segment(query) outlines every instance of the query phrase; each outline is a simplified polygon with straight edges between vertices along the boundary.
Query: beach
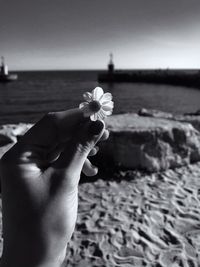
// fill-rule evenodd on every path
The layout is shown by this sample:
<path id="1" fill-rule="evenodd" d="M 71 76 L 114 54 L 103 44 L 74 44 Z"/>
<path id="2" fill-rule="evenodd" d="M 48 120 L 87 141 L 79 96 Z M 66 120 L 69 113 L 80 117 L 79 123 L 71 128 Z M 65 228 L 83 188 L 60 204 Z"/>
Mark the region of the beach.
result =
<path id="1" fill-rule="evenodd" d="M 108 267 L 112 266 L 135 267 L 146 266 L 150 267 L 159 266 L 165 267 L 172 266 L 193 266 L 198 267 L 200 260 L 200 194 L 199 190 L 200 186 L 200 163 L 189 166 L 154 174 L 147 174 L 136 172 L 120 173 L 114 177 L 99 177 L 98 181 L 82 183 L 79 186 L 79 204 L 76 228 L 71 241 L 68 246 L 64 266 L 68 267 L 75 266 L 83 267 L 90 266 L 104 266 Z M 2 252 L 3 239 L 2 238 L 2 223 L 0 219 L 0 229 L 1 233 L 0 246 L 0 251 Z M 0 216 L 2 219 L 2 212 Z"/>
<path id="2" fill-rule="evenodd" d="M 122 174 L 117 177 L 111 177 L 103 180 L 100 178 L 94 182 L 83 183 L 79 185 L 79 202 L 78 217 L 75 231 L 68 247 L 64 266 L 77 266 L 81 267 L 92 266 L 104 266 L 108 267 L 112 266 L 135 267 L 146 266 L 150 267 L 160 266 L 164 267 L 173 266 L 193 266 L 198 267 L 200 260 L 200 194 L 199 190 L 200 186 L 200 163 L 189 166 L 154 174 L 148 175 L 137 172 Z M 0 248 L 2 252 L 2 235 L 1 233 Z M 2 234 L 2 223 L 0 229 Z"/>
<path id="3" fill-rule="evenodd" d="M 143 0 L 111 1 L 9 1 L 1 1 L 0 14 L 0 267 L 200 267 L 200 45 L 200 0 L 148 1 Z M 104 120 L 105 126 L 97 120 Z M 77 192 L 78 194 L 78 215 L 77 212 Z M 13 150 L 6 154 L 13 146 Z M 32 131 L 25 135 L 33 127 Z"/>
<path id="4" fill-rule="evenodd" d="M 117 177 L 111 177 L 107 180 L 100 179 L 93 183 L 84 183 L 79 186 L 79 207 L 78 218 L 75 232 L 67 250 L 66 261 L 66 266 L 119 266 L 134 267 L 146 266 L 150 267 L 159 266 L 167 267 L 168 266 L 199 266 L 200 260 L 200 212 L 199 208 L 200 202 L 200 163 L 189 166 L 150 175 L 137 172 L 122 174 Z"/>
<path id="5" fill-rule="evenodd" d="M 142 266 L 152 267 L 183 266 L 193 266 L 198 267 L 200 262 L 200 180 L 200 162 L 196 156 L 196 162 L 191 163 L 189 155 L 187 161 L 180 161 L 179 168 L 167 165 L 159 170 L 148 169 L 150 165 L 145 165 L 147 170 L 116 168 L 106 173 L 99 162 L 100 173 L 95 177 L 87 178 L 82 175 L 79 187 L 79 199 L 78 216 L 75 231 L 68 246 L 64 266 L 107 266 L 137 267 Z M 174 133 L 173 127 L 178 127 L 188 134 L 188 141 L 184 140 L 180 147 L 182 151 L 182 145 L 192 147 L 196 151 L 188 150 L 191 154 L 199 151 L 199 143 L 194 146 L 193 139 L 198 140 L 199 116 L 181 117 L 179 122 L 171 121 L 172 115 L 160 112 L 143 110 L 143 117 L 136 114 L 131 116 L 131 120 L 139 122 L 135 129 L 129 124 L 133 137 L 137 132 L 137 142 L 141 145 L 141 140 L 145 141 L 147 138 L 139 139 L 138 128 L 141 137 L 144 138 L 144 125 L 148 121 L 149 133 L 155 133 L 155 129 L 159 128 L 159 133 L 162 133 L 158 123 L 163 123 L 163 130 L 169 130 L 171 126 Z M 33 124 L 2 125 L 0 132 L 1 149 L 0 154 L 5 153 Z M 119 136 L 117 132 L 120 115 L 116 115 L 111 119 L 110 123 L 115 129 L 109 129 L 115 133 Z M 0 248 L 1 252 L 3 243 L 1 223 L 0 228 L 1 233 Z M 184 128 L 180 122 L 182 120 L 190 120 L 190 123 L 183 122 Z M 123 115 L 125 119 L 130 121 L 130 115 Z M 166 135 L 163 140 L 158 136 L 159 142 L 166 140 Z M 178 153 L 177 147 L 173 149 Z M 153 126 L 156 120 L 157 125 Z M 193 132 L 188 133 L 188 129 Z"/>

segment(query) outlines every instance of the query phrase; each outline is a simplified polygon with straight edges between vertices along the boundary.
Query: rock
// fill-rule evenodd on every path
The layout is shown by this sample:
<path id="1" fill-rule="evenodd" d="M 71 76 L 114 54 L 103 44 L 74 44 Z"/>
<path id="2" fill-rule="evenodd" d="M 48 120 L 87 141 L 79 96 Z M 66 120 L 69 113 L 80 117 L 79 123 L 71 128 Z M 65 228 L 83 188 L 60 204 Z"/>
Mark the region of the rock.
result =
<path id="1" fill-rule="evenodd" d="M 18 123 L 20 124 L 12 124 L 4 125 L 0 126 L 0 148 L 1 146 L 0 153 L 0 159 L 4 153 L 14 144 L 15 144 L 20 137 L 24 135 L 26 131 L 30 129 L 32 126 L 32 124 Z"/>
<path id="2" fill-rule="evenodd" d="M 196 116 L 200 115 L 200 109 L 195 112 L 187 113 L 184 115 L 195 115 Z"/>
<path id="3" fill-rule="evenodd" d="M 175 116 L 171 120 L 171 116 L 157 112 L 155 117 L 140 116 L 137 114 L 128 114 L 116 115 L 109 117 L 106 121 L 107 127 L 110 131 L 110 137 L 107 141 L 100 144 L 101 148 L 97 158 L 99 165 L 103 165 L 107 168 L 119 167 L 127 169 L 141 169 L 153 172 L 181 166 L 198 161 L 200 161 L 200 132 L 196 129 L 200 129 L 199 116 Z M 24 124 L 23 123 L 16 125 L 8 125 L 0 126 L 0 147 L 0 157 L 33 125 L 29 124 Z M 165 116 L 165 118 L 160 118 L 160 116 Z"/>
<path id="4" fill-rule="evenodd" d="M 157 110 L 152 109 L 148 109 L 142 108 L 142 109 L 138 111 L 138 115 L 141 116 L 159 118 L 161 118 L 174 120 L 182 122 L 187 122 L 192 124 L 195 129 L 197 129 L 200 133 L 200 110 L 197 111 L 193 113 L 189 113 L 184 115 L 174 115 L 170 113 Z"/>
<path id="5" fill-rule="evenodd" d="M 162 118 L 171 119 L 173 118 L 173 115 L 171 113 L 165 112 L 159 110 L 151 109 L 147 109 L 143 108 L 138 111 L 138 115 L 148 117 Z"/>
<path id="6" fill-rule="evenodd" d="M 5 135 L 1 134 L 0 135 L 0 147 L 7 145 L 11 143 L 13 143 L 13 142 L 12 138 L 9 137 Z"/>
<path id="7" fill-rule="evenodd" d="M 186 165 L 200 160 L 200 134 L 191 124 L 170 120 L 151 117 L 152 118 L 143 117 L 133 114 L 125 114 L 121 115 L 116 115 L 109 117 L 106 121 L 107 127 L 110 131 L 110 138 L 105 142 L 101 144 L 101 148 L 98 160 L 99 159 L 104 158 L 103 162 L 106 158 L 107 168 L 109 165 L 116 166 L 128 169 L 143 169 L 147 171 L 159 171 Z"/>
<path id="8" fill-rule="evenodd" d="M 174 120 L 176 120 L 182 122 L 186 122 L 192 124 L 194 128 L 198 130 L 200 133 L 200 115 L 176 115 L 178 116 L 174 116 Z"/>
<path id="9" fill-rule="evenodd" d="M 0 128 L 0 134 L 1 134 L 10 138 L 14 141 L 12 142 L 16 142 L 17 138 L 20 136 L 24 135 L 26 131 L 32 127 L 32 124 L 18 123 L 20 124 L 12 124 L 2 125 Z"/>

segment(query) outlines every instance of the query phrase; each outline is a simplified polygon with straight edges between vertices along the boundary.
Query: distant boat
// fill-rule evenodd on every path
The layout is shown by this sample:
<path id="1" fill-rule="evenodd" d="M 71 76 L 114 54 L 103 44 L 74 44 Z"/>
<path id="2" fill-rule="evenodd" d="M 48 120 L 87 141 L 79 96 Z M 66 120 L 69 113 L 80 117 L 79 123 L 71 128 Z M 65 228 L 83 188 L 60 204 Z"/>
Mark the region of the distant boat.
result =
<path id="1" fill-rule="evenodd" d="M 5 63 L 4 57 L 1 57 L 0 75 L 0 82 L 9 82 L 14 81 L 18 79 L 18 75 L 16 74 L 9 74 L 8 70 L 8 66 Z"/>

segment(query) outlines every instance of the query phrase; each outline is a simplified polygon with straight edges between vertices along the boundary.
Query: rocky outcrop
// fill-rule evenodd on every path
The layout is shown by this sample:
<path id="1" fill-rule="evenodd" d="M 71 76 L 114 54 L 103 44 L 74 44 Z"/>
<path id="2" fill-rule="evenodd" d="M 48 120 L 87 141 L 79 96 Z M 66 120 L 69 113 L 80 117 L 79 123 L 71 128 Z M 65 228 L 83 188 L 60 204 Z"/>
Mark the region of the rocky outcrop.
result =
<path id="1" fill-rule="evenodd" d="M 1 134 L 0 135 L 0 147 L 7 145 L 14 142 L 13 141 L 9 136 L 8 136 Z"/>
<path id="2" fill-rule="evenodd" d="M 199 123 L 198 116 L 193 116 L 191 115 L 175 117 L 167 113 L 157 111 L 145 112 L 145 115 L 131 114 L 114 115 L 106 119 L 107 128 L 110 130 L 110 138 L 105 142 L 100 143 L 101 148 L 96 158 L 100 167 L 103 165 L 107 168 L 114 168 L 118 167 L 128 169 L 141 169 L 152 172 L 159 171 L 182 166 L 195 162 L 200 161 L 200 131 L 197 130 L 200 125 Z M 6 125 L 0 127 L 0 157 L 33 125 L 29 124 L 21 124 L 15 125 Z"/>
<path id="3" fill-rule="evenodd" d="M 12 146 L 16 143 L 19 138 L 24 135 L 26 131 L 32 127 L 32 124 L 18 123 L 20 124 L 12 124 L 4 125 L 0 126 L 0 159 L 4 153 Z"/>
<path id="4" fill-rule="evenodd" d="M 194 128 L 196 128 L 200 133 L 200 110 L 195 111 L 197 112 L 191 113 L 190 113 L 182 115 L 174 115 L 170 113 L 161 111 L 160 110 L 148 109 L 142 108 L 142 109 L 138 111 L 138 115 L 147 117 L 162 118 L 178 121 L 183 122 L 187 122 L 192 124 Z"/>
<path id="5" fill-rule="evenodd" d="M 192 124 L 194 128 L 198 130 L 200 133 L 200 115 L 176 115 L 175 117 L 174 115 L 174 120 L 182 122 L 186 122 Z"/>
<path id="6" fill-rule="evenodd" d="M 143 169 L 147 171 L 159 171 L 186 165 L 200 160 L 200 134 L 190 123 L 180 122 L 173 120 L 151 117 L 142 117 L 135 114 L 125 114 L 121 115 L 114 115 L 106 120 L 107 127 L 110 131 L 110 139 L 101 145 L 101 152 L 99 156 L 99 160 L 103 156 L 106 161 L 107 166 L 116 166 L 129 169 Z"/>
<path id="7" fill-rule="evenodd" d="M 138 111 L 138 115 L 147 117 L 162 118 L 169 119 L 173 119 L 173 114 L 167 112 L 159 111 L 161 110 L 149 109 L 143 108 Z"/>

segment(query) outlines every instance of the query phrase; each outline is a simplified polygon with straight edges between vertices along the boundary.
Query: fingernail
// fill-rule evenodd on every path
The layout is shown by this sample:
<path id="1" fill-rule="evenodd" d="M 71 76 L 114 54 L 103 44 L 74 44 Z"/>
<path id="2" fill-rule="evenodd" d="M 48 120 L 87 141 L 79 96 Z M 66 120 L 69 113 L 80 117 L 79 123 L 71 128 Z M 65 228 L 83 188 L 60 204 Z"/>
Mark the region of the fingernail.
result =
<path id="1" fill-rule="evenodd" d="M 91 122 L 89 129 L 89 131 L 92 135 L 96 135 L 100 134 L 104 127 L 104 123 L 102 121 L 98 120 L 97 121 Z"/>

